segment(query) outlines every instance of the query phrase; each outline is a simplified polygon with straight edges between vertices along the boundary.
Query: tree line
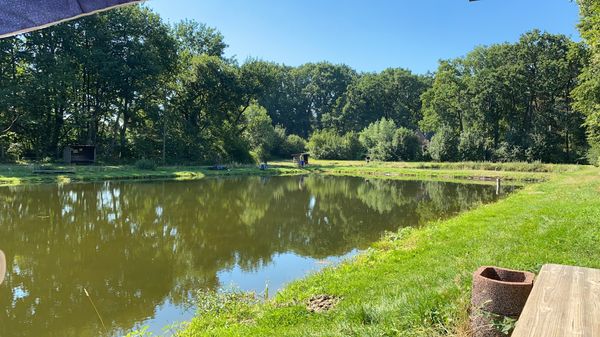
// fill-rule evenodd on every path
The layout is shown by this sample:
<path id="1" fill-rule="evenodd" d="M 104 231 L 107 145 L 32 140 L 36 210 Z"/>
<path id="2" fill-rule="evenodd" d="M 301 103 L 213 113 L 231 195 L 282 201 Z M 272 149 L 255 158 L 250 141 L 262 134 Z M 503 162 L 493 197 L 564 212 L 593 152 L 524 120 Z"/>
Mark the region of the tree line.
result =
<path id="1" fill-rule="evenodd" d="M 260 161 L 308 150 L 317 158 L 400 160 L 469 160 L 569 162 L 585 162 L 600 140 L 598 123 L 598 43 L 597 4 L 591 0 L 581 0 L 582 23 L 580 27 L 587 44 L 575 42 L 564 36 L 535 31 L 525 33 L 518 42 L 479 47 L 463 57 L 441 61 L 435 73 L 420 75 L 405 69 L 388 69 L 378 73 L 361 73 L 347 66 L 321 62 L 292 67 L 262 60 L 250 59 L 243 62 L 224 56 L 227 47 L 223 34 L 210 27 L 190 20 L 168 25 L 155 13 L 144 7 L 128 7 L 84 18 L 39 31 L 0 41 L 0 160 L 58 158 L 65 146 L 72 144 L 95 144 L 102 161 L 125 162 L 143 158 L 174 164 Z"/>

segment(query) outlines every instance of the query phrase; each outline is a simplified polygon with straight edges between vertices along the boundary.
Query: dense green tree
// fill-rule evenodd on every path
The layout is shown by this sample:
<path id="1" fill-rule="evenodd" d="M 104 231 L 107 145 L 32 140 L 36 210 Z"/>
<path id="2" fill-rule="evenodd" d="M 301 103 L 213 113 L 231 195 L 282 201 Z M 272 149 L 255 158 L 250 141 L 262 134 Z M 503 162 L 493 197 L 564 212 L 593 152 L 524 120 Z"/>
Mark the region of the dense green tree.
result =
<path id="1" fill-rule="evenodd" d="M 185 20 L 174 25 L 174 33 L 181 51 L 182 51 L 191 55 L 204 55 L 223 57 L 226 48 L 228 47 L 224 40 L 224 36 L 214 28 L 210 27 L 205 24 L 190 20 Z"/>
<path id="2" fill-rule="evenodd" d="M 403 127 L 400 127 L 395 131 L 393 140 L 392 147 L 396 150 L 397 160 L 404 161 L 413 161 L 420 160 L 422 156 L 423 145 L 421 139 L 416 135 L 414 131 L 408 129 Z"/>
<path id="3" fill-rule="evenodd" d="M 432 88 L 423 94 L 423 118 L 419 125 L 426 131 L 438 132 L 444 128 L 447 136 L 450 131 L 461 140 L 463 159 L 490 160 L 490 152 L 499 149 L 520 148 L 518 160 L 539 160 L 547 162 L 566 162 L 581 161 L 588 145 L 581 127 L 583 116 L 580 112 L 571 108 L 570 92 L 577 85 L 577 77 L 586 59 L 586 52 L 582 45 L 571 41 L 564 36 L 533 31 L 523 35 L 517 43 L 477 48 L 465 57 L 449 61 L 442 61 L 433 81 Z M 462 159 L 456 156 L 453 160 Z"/>
<path id="4" fill-rule="evenodd" d="M 591 141 L 596 153 L 600 153 L 600 129 L 598 119 L 598 3 L 590 0 L 580 0 L 582 19 L 580 28 L 589 48 L 563 36 L 534 31 L 524 34 L 518 42 L 479 47 L 464 57 L 442 61 L 435 75 L 416 75 L 405 69 L 388 69 L 378 73 L 358 73 L 349 67 L 326 62 L 310 63 L 295 67 L 251 59 L 239 65 L 234 58 L 225 58 L 226 43 L 223 35 L 215 29 L 193 21 L 184 21 L 169 27 L 150 9 L 134 6 L 84 18 L 0 41 L 0 160 L 58 158 L 65 145 L 76 143 L 95 144 L 102 159 L 108 161 L 134 161 L 140 157 L 168 163 L 208 163 L 251 160 L 250 151 L 260 149 L 263 160 L 270 156 L 285 157 L 305 149 L 304 139 L 310 139 L 306 145 L 316 157 L 341 159 L 360 158 L 368 152 L 375 158 L 383 160 L 415 160 L 421 157 L 421 143 L 434 136 L 434 152 L 444 148 L 452 150 L 439 152 L 438 160 L 539 160 L 547 162 L 582 162 Z M 254 102 L 263 107 L 271 122 L 261 113 L 261 125 L 273 131 L 273 144 L 258 147 L 247 133 L 255 115 L 247 111 Z M 378 130 L 370 125 L 383 119 L 393 127 Z M 365 128 L 362 139 L 366 149 L 360 144 L 358 134 Z M 582 125 L 587 125 L 588 139 Z"/>
<path id="5" fill-rule="evenodd" d="M 260 162 L 269 160 L 276 140 L 276 132 L 271 119 L 267 113 L 266 109 L 253 103 L 244 113 L 246 120 L 246 124 L 243 134 L 248 143 L 255 158 Z"/>
<path id="6" fill-rule="evenodd" d="M 355 71 L 349 67 L 344 65 L 336 65 L 325 62 L 319 63 L 311 63 L 303 65 L 295 69 L 292 74 L 301 84 L 303 96 L 307 105 L 308 116 L 310 119 L 311 130 L 316 130 L 325 127 L 330 127 L 333 125 L 324 125 L 323 119 L 332 114 L 338 101 L 346 92 L 348 87 L 357 75 Z"/>
<path id="7" fill-rule="evenodd" d="M 399 126 L 415 129 L 421 117 L 421 103 L 420 96 L 429 86 L 429 81 L 426 77 L 414 75 L 410 71 L 403 69 L 388 69 L 379 74 L 372 73 L 364 74 L 356 79 L 349 87 L 345 95 L 339 99 L 339 104 L 336 112 L 329 117 L 329 123 L 342 132 L 351 131 L 359 131 L 368 125 L 382 118 L 392 120 Z"/>
<path id="8" fill-rule="evenodd" d="M 593 151 L 590 152 L 590 160 L 600 165 L 600 2 L 596 0 L 577 0 L 580 8 L 581 21 L 579 25 L 579 29 L 582 37 L 589 47 L 590 59 L 586 64 L 579 77 L 580 82 L 577 88 L 573 92 L 574 102 L 573 107 L 586 115 L 586 124 L 589 139 L 593 147 Z"/>

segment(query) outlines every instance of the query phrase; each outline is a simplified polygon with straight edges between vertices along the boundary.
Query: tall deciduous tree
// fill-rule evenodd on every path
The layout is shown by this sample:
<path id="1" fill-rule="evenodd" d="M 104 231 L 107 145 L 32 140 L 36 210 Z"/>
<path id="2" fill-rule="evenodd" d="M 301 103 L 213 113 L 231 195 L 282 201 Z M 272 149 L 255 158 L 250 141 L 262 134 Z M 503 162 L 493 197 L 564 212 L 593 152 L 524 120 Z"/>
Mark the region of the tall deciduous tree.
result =
<path id="1" fill-rule="evenodd" d="M 585 137 L 580 126 L 584 116 L 577 110 L 572 109 L 570 93 L 577 84 L 577 77 L 586 59 L 586 52 L 583 45 L 571 41 L 565 36 L 532 31 L 523 35 L 518 43 L 497 45 L 477 48 L 465 57 L 449 61 L 442 61 L 431 88 L 422 96 L 424 117 L 420 124 L 423 130 L 437 132 L 443 130 L 445 134 L 461 139 L 465 158 L 452 158 L 475 160 L 507 160 L 515 158 L 522 160 L 539 160 L 549 162 L 566 162 L 581 161 L 587 147 Z M 507 149 L 516 155 L 506 159 L 502 154 Z M 498 152 L 496 156 L 489 156 L 489 150 Z M 474 140 L 475 135 L 482 138 L 478 141 Z"/>
<path id="2" fill-rule="evenodd" d="M 573 107 L 586 115 L 586 123 L 585 123 L 590 141 L 594 147 L 593 158 L 589 158 L 600 165 L 600 1 L 594 0 L 578 0 L 580 11 L 581 21 L 579 25 L 579 29 L 584 40 L 589 47 L 590 57 L 589 61 L 584 68 L 579 78 L 580 82 L 577 88 L 573 91 L 574 102 Z"/>
<path id="3" fill-rule="evenodd" d="M 332 125 L 344 131 L 359 131 L 366 126 L 382 118 L 393 120 L 397 125 L 413 129 L 416 128 L 421 116 L 421 103 L 420 96 L 429 86 L 427 77 L 415 75 L 409 71 L 402 69 L 388 69 L 379 74 L 371 73 L 362 75 L 350 85 L 345 95 L 340 99 L 337 111 L 330 118 Z"/>

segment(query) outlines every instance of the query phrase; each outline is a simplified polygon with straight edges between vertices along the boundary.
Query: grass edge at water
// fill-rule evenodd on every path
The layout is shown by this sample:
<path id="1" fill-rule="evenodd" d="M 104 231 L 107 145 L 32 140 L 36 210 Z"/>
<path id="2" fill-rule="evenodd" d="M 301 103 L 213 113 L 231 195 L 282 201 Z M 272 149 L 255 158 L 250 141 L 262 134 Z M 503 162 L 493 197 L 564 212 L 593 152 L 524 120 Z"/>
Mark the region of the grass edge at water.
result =
<path id="1" fill-rule="evenodd" d="M 547 182 L 530 185 L 495 204 L 485 205 L 451 219 L 431 224 L 424 228 L 407 231 L 396 237 L 382 239 L 369 250 L 350 261 L 291 283 L 271 301 L 256 307 L 253 319 L 237 320 L 235 315 L 213 317 L 209 320 L 198 316 L 178 336 L 443 336 L 466 336 L 468 328 L 467 310 L 470 291 L 471 273 L 480 265 L 498 265 L 510 268 L 538 271 L 544 263 L 576 264 L 591 267 L 600 267 L 600 250 L 595 243 L 600 236 L 600 175 L 598 169 L 588 167 L 580 170 L 554 175 Z M 303 306 L 310 296 L 322 293 L 332 294 L 343 298 L 338 307 L 326 314 L 309 314 Z"/>

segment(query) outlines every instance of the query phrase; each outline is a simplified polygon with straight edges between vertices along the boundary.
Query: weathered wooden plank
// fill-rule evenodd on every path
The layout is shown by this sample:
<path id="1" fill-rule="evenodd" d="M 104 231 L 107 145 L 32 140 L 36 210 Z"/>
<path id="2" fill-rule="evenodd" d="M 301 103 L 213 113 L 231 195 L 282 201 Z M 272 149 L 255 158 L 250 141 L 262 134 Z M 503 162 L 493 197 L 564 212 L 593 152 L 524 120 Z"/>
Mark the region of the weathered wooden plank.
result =
<path id="1" fill-rule="evenodd" d="M 535 282 L 534 286 L 512 336 L 517 337 L 600 337 L 600 270 L 587 268 L 549 264 L 543 267 Z"/>

